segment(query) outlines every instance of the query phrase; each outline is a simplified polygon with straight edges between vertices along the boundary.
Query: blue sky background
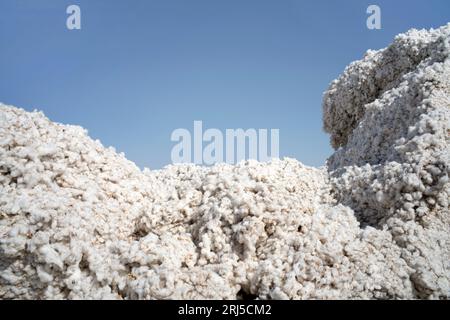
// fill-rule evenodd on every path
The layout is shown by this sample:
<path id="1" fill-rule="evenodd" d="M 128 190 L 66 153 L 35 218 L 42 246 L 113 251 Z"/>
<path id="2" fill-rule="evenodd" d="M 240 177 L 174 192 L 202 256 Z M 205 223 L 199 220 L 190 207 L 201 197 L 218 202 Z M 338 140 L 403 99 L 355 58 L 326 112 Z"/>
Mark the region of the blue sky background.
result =
<path id="1" fill-rule="evenodd" d="M 411 1 L 405 0 L 368 1 L 362 0 L 327 1 L 273 0 L 72 0 L 0 0 L 0 101 L 30 110 L 40 109 L 53 121 L 81 125 L 89 130 L 91 137 L 100 139 L 106 146 L 114 146 L 142 167 L 159 168 L 170 163 L 170 152 L 175 143 L 170 141 L 170 133 L 177 128 L 192 129 L 194 120 L 202 120 L 205 128 L 280 128 L 280 156 L 294 157 L 309 165 L 321 166 L 331 152 L 328 137 L 322 130 L 321 95 L 332 80 L 338 76 L 351 61 L 361 58 L 368 48 L 377 49 L 387 46 L 395 35 L 408 29 L 438 27 L 450 21 L 450 0 Z M 80 5 L 82 14 L 82 30 L 72 32 L 66 28 L 66 7 L 71 4 Z M 366 8 L 371 4 L 380 5 L 382 12 L 382 30 L 367 30 L 366 25 Z"/>

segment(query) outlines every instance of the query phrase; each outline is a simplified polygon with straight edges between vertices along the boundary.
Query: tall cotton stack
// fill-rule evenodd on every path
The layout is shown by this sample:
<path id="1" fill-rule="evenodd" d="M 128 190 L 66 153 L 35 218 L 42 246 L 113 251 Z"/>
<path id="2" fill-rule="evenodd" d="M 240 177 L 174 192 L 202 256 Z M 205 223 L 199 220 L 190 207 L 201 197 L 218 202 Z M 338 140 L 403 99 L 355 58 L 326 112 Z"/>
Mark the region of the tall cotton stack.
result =
<path id="1" fill-rule="evenodd" d="M 449 211 L 450 175 L 450 24 L 437 30 L 425 31 L 412 30 L 397 37 L 392 45 L 378 52 L 369 51 L 363 59 L 350 65 L 339 79 L 332 83 L 324 98 L 324 125 L 336 150 L 324 168 L 307 167 L 292 159 L 276 160 L 266 164 L 250 161 L 233 166 L 222 164 L 207 168 L 190 165 L 171 166 L 159 171 L 141 171 L 121 154 L 90 139 L 83 128 L 53 123 L 41 114 L 0 104 L 0 299 L 233 299 L 253 296 L 263 299 L 450 298 L 450 216 Z"/>

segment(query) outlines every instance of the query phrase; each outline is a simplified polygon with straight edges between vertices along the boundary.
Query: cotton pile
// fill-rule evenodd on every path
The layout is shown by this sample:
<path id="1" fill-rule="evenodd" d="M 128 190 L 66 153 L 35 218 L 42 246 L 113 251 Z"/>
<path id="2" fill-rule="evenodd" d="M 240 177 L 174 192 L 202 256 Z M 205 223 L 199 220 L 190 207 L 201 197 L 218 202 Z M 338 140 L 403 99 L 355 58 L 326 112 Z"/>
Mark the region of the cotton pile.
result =
<path id="1" fill-rule="evenodd" d="M 82 127 L 53 123 L 40 112 L 28 112 L 12 106 L 0 105 L 0 299 L 396 299 L 450 299 L 450 143 L 450 24 L 436 30 L 413 30 L 398 36 L 387 49 L 367 52 L 362 60 L 352 63 L 324 94 L 323 107 L 324 129 L 330 133 L 332 146 L 337 149 L 323 168 L 306 167 L 294 159 L 274 160 L 268 163 L 247 161 L 234 165 L 220 164 L 210 167 L 190 165 L 171 165 L 161 170 L 141 170 L 119 153 L 91 139 Z"/>

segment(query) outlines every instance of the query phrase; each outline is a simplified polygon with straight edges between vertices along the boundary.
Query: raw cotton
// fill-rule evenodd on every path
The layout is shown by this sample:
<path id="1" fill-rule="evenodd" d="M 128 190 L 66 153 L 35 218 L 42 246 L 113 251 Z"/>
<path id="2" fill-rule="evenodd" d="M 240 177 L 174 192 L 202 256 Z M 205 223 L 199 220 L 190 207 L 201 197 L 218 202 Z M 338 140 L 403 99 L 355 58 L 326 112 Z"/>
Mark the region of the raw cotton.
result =
<path id="1" fill-rule="evenodd" d="M 351 64 L 324 94 L 324 126 L 336 151 L 323 168 L 306 167 L 294 159 L 274 160 L 269 163 L 246 161 L 234 166 L 223 164 L 207 167 L 188 165 L 171 165 L 162 170 L 141 170 L 112 148 L 104 148 L 99 141 L 93 141 L 81 127 L 58 124 L 50 121 L 40 112 L 30 112 L 0 104 L 0 299 L 236 299 L 250 297 L 264 299 L 362 299 L 450 298 L 450 216 L 449 212 L 450 136 L 450 24 L 437 30 L 423 31 L 412 30 L 397 37 L 388 48 L 378 51 L 369 51 L 362 60 Z"/>

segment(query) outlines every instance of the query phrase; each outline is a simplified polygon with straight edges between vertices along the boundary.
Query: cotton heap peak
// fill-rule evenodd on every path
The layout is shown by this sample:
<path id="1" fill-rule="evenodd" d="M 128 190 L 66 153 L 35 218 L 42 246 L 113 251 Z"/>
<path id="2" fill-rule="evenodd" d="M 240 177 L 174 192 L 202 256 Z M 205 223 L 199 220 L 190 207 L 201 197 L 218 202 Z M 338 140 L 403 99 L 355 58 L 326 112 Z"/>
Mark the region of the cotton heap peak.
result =
<path id="1" fill-rule="evenodd" d="M 81 127 L 53 123 L 40 112 L 29 112 L 7 105 L 0 106 L 0 299 L 238 299 L 252 296 L 262 299 L 365 299 L 450 298 L 450 148 L 450 24 L 436 30 L 413 30 L 398 36 L 387 49 L 367 52 L 362 60 L 352 63 L 324 94 L 324 126 L 336 151 L 322 168 L 306 167 L 294 159 L 274 160 L 268 164 L 248 161 L 235 165 L 218 164 L 212 167 L 173 165 L 154 171 L 142 171 L 123 156 L 91 139 Z"/>

